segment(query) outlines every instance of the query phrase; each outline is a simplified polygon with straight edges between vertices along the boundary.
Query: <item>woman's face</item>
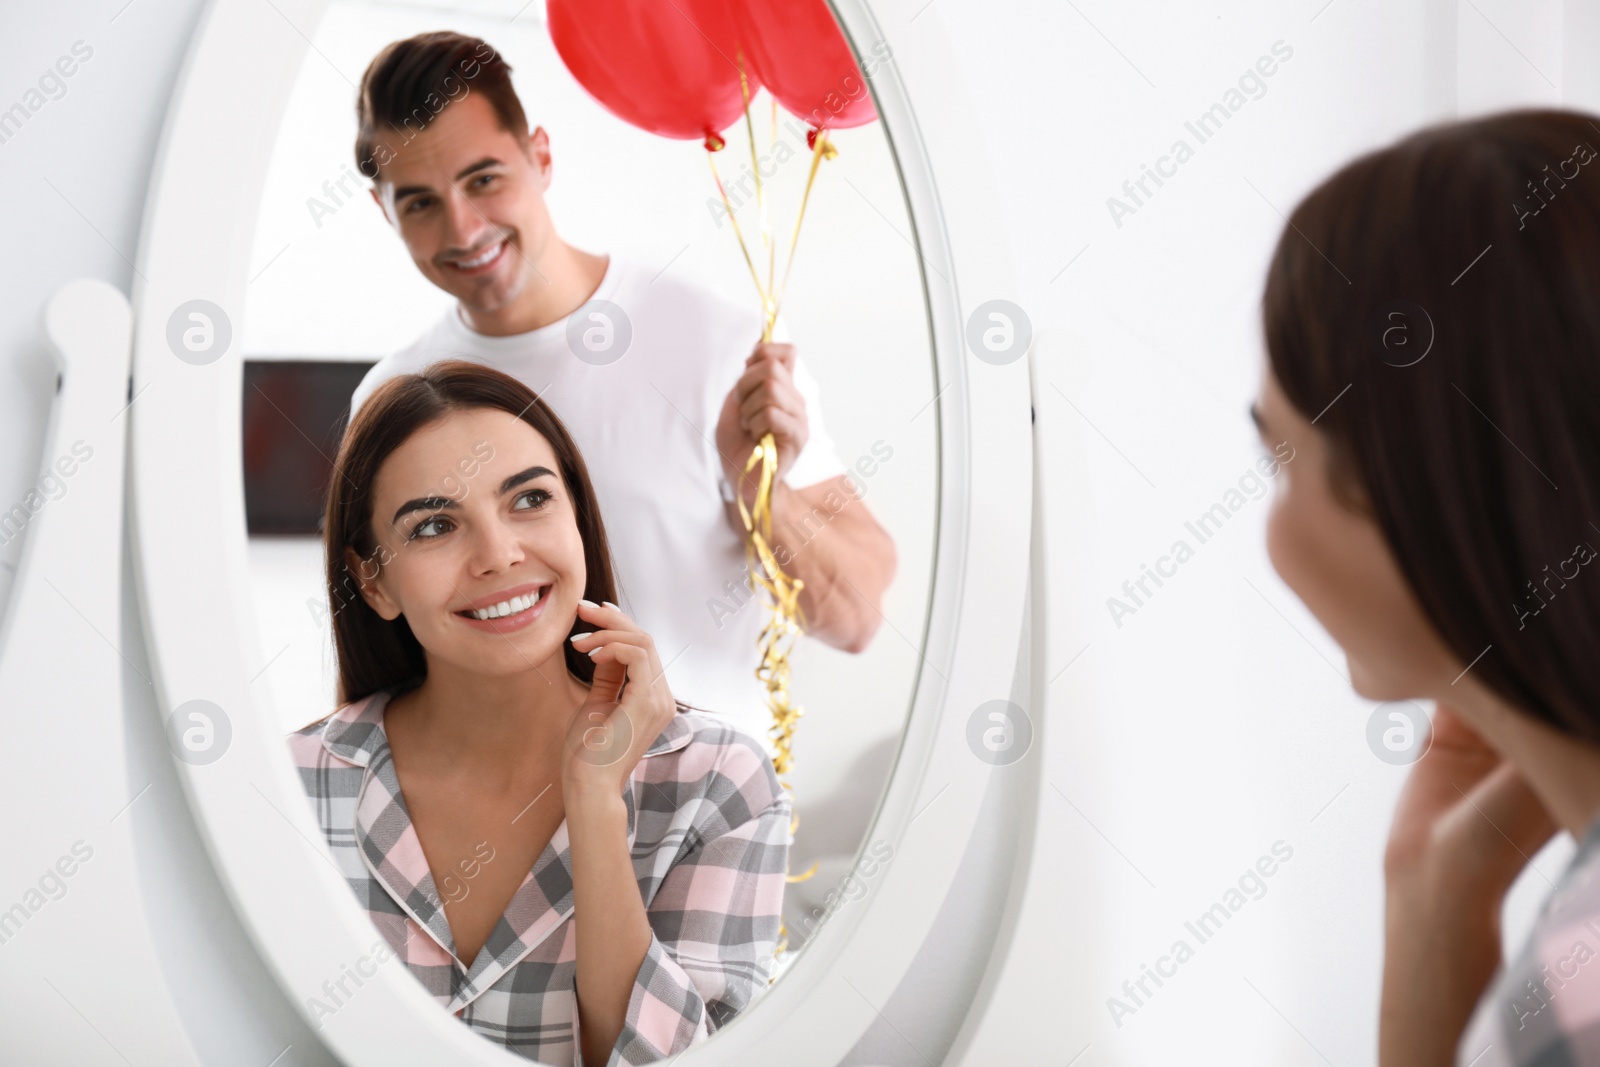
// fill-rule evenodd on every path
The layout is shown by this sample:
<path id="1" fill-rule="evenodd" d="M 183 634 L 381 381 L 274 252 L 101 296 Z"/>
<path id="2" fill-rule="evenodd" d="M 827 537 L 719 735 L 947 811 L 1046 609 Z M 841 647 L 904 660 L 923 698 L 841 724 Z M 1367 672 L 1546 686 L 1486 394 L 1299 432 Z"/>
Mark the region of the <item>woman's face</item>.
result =
<path id="1" fill-rule="evenodd" d="M 1422 613 L 1374 519 L 1354 512 L 1334 496 L 1327 469 L 1327 447 L 1322 435 L 1283 393 L 1268 366 L 1255 410 L 1263 442 L 1271 449 L 1286 440 L 1292 448 L 1292 461 L 1281 466 L 1267 527 L 1267 550 L 1276 571 L 1345 651 L 1352 687 L 1364 698 L 1382 701 L 1438 696 L 1462 669 Z M 1360 398 L 1349 394 L 1335 402 L 1360 403 Z"/>
<path id="2" fill-rule="evenodd" d="M 403 615 L 429 657 L 476 673 L 506 676 L 538 668 L 554 656 L 560 660 L 586 586 L 584 550 L 572 499 L 560 477 L 558 461 L 548 440 L 525 421 L 497 408 L 456 410 L 418 431 L 383 461 L 376 480 L 372 526 L 378 545 L 378 575 L 368 586 L 367 600 L 385 620 Z M 495 619 L 478 619 L 471 613 L 510 601 Z M 353 571 L 361 564 L 353 552 L 346 553 Z M 371 563 L 356 573 L 372 574 Z"/>

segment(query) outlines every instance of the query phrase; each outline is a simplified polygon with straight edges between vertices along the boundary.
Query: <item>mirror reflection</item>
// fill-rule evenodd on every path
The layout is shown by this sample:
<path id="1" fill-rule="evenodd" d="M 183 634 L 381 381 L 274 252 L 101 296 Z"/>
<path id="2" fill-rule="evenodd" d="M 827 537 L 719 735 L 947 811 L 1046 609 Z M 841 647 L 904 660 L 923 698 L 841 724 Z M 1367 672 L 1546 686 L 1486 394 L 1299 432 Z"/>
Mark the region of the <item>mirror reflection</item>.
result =
<path id="1" fill-rule="evenodd" d="M 828 108 L 861 124 L 815 134 L 751 77 L 722 113 L 719 151 L 634 113 L 574 57 L 574 41 L 596 36 L 603 6 L 450 13 L 402 4 L 334 3 L 315 32 L 275 145 L 250 255 L 241 449 L 263 669 L 252 682 L 276 714 L 331 851 L 398 962 L 479 1034 L 540 1062 L 650 1062 L 710 1036 L 777 980 L 831 915 L 860 898 L 893 849 L 867 836 L 919 673 L 935 531 L 938 406 L 918 257 L 888 139 L 854 80 Z M 753 548 L 742 505 L 771 507 L 765 559 Z M 892 59 L 885 43 L 856 43 L 860 77 Z M 758 444 L 770 440 L 773 484 L 762 494 Z M 783 592 L 803 633 L 784 634 Z"/>

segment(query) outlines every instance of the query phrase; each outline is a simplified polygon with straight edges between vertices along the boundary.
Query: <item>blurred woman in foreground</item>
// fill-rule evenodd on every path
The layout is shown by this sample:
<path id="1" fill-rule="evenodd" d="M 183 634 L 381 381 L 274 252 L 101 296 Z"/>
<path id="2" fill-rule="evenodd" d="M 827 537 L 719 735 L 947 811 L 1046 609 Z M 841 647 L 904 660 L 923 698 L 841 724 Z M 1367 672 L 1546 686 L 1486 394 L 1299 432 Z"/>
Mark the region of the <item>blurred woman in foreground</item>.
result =
<path id="1" fill-rule="evenodd" d="M 1272 259 L 1263 304 L 1268 365 L 1254 416 L 1269 448 L 1288 441 L 1297 460 L 1283 469 L 1268 526 L 1268 550 L 1276 570 L 1344 648 L 1354 689 L 1369 700 L 1436 700 L 1431 745 L 1413 767 L 1396 809 L 1385 856 L 1386 910 L 1379 1060 L 1386 1067 L 1600 1064 L 1600 616 L 1600 412 L 1600 166 L 1594 166 L 1600 119 L 1568 111 L 1523 111 L 1427 129 L 1345 166 L 1297 206 Z M 1580 843 L 1520 953 L 1502 961 L 1500 915 L 1505 893 L 1535 853 L 1560 828 Z"/>

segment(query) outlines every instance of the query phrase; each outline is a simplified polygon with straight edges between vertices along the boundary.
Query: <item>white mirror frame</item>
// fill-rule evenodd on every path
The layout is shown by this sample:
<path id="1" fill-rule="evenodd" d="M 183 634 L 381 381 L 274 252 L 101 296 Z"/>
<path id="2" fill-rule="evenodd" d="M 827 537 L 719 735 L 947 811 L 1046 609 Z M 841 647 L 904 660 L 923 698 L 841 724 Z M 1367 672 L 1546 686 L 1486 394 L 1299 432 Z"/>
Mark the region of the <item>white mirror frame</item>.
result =
<path id="1" fill-rule="evenodd" d="M 242 363 L 238 350 L 254 226 L 269 155 L 324 0 L 212 0 L 196 29 L 157 152 L 140 242 L 132 384 L 129 508 L 138 594 L 161 716 L 196 698 L 224 708 L 233 733 L 225 756 L 208 766 L 177 762 L 188 801 L 222 884 L 269 970 L 314 1027 L 306 999 L 371 952 L 378 935 L 325 855 L 266 692 L 250 683 L 265 667 L 252 611 L 240 454 Z M 1023 634 L 1033 504 L 1029 357 L 1000 367 L 977 360 L 965 347 L 965 320 L 985 300 L 1018 300 L 978 116 L 961 83 L 953 45 L 936 9 L 919 0 L 832 0 L 849 37 L 861 44 L 887 39 L 893 53 L 871 84 L 905 187 L 926 293 L 939 392 L 937 541 L 927 633 L 906 732 L 865 841 L 886 841 L 895 855 L 863 898 L 836 909 L 769 992 L 691 1057 L 697 1065 L 837 1063 L 870 1026 L 930 934 L 968 844 L 993 767 L 975 758 L 967 742 L 968 719 L 981 703 L 1010 696 Z M 398 964 L 382 966 L 317 1031 L 343 1062 L 360 1066 L 411 1063 L 527 1064 L 453 1020 Z M 231 316 L 233 343 L 217 360 L 198 366 L 179 360 L 167 344 L 168 321 L 180 305 L 195 298 L 213 301 Z"/>

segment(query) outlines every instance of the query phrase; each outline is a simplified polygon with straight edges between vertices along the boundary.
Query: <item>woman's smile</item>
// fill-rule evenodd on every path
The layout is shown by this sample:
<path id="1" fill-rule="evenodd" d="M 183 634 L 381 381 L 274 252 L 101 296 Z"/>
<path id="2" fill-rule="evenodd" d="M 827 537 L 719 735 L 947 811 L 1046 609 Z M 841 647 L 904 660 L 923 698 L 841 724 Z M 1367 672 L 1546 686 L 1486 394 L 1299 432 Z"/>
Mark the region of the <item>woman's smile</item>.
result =
<path id="1" fill-rule="evenodd" d="M 477 600 L 472 607 L 455 611 L 454 615 L 472 627 L 491 633 L 506 633 L 518 630 L 530 624 L 542 615 L 554 583 L 525 583 Z"/>

